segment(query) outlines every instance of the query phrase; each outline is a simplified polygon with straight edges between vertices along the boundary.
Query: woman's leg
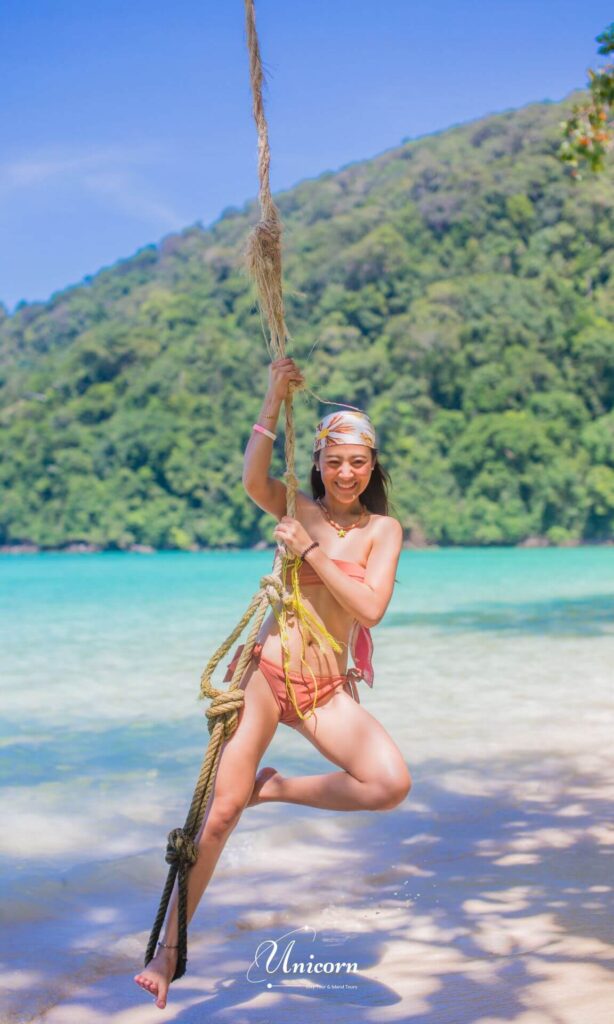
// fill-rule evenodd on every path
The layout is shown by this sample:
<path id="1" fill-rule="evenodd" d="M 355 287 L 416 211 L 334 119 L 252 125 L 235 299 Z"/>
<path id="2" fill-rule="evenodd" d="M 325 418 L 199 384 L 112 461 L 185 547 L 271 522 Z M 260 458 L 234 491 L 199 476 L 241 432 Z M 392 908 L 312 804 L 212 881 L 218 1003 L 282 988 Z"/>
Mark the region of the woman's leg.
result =
<path id="1" fill-rule="evenodd" d="M 380 723 L 363 707 L 356 702 L 341 688 L 329 701 L 313 715 L 293 727 L 304 736 L 330 761 L 340 767 L 342 771 L 304 777 L 284 777 L 270 767 L 258 773 L 251 804 L 270 802 L 287 802 L 340 811 L 392 809 L 405 799 L 411 787 L 411 777 L 400 750 Z"/>
<path id="2" fill-rule="evenodd" d="M 242 680 L 245 697 L 237 728 L 231 738 L 225 742 L 221 752 L 212 795 L 197 837 L 199 854 L 196 862 L 188 873 L 187 916 L 189 923 L 210 880 L 222 850 L 251 796 L 258 765 L 276 730 L 279 720 L 279 709 L 268 683 L 252 662 Z M 177 951 L 159 946 L 154 957 L 133 980 L 157 997 L 156 1006 L 164 1009 L 169 984 L 176 967 Z M 177 887 L 176 883 L 171 897 L 161 940 L 175 946 L 178 940 Z"/>

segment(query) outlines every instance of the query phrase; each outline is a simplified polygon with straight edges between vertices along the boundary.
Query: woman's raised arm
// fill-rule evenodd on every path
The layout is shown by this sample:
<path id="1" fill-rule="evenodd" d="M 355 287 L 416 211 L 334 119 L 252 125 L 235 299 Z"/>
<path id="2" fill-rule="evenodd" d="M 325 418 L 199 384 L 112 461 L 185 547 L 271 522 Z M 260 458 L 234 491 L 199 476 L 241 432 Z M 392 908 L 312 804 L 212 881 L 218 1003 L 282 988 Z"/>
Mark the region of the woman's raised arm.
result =
<path id="1" fill-rule="evenodd" d="M 260 508 L 273 514 L 279 521 L 286 513 L 286 487 L 284 483 L 269 476 L 269 471 L 273 445 L 273 440 L 266 434 L 252 430 L 244 455 L 243 484 L 247 493 Z M 269 369 L 269 386 L 259 415 L 256 422 L 270 432 L 275 433 L 280 410 L 291 382 L 304 383 L 303 375 L 292 358 L 282 358 L 271 363 Z"/>

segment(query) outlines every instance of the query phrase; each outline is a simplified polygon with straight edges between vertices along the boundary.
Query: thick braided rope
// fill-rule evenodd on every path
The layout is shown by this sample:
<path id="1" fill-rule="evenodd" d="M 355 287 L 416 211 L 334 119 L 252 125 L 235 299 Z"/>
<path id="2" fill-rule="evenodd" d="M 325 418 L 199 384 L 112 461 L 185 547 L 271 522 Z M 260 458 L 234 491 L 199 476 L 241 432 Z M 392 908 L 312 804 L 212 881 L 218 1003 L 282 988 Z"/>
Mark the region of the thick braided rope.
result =
<path id="1" fill-rule="evenodd" d="M 261 578 L 259 591 L 255 594 L 237 626 L 215 652 L 201 674 L 201 691 L 198 699 L 211 698 L 211 703 L 206 712 L 210 739 L 184 825 L 168 832 L 166 858 L 170 866 L 157 913 L 149 938 L 145 955 L 145 966 L 155 954 L 159 935 L 166 916 L 175 881 L 178 876 L 178 957 L 173 981 L 184 975 L 187 962 L 187 876 L 198 855 L 196 837 L 202 823 L 211 794 L 223 743 L 233 735 L 238 723 L 239 712 L 244 700 L 244 692 L 239 685 L 251 656 L 255 640 L 269 606 L 279 602 L 291 603 L 291 595 L 285 595 L 278 573 L 273 572 Z M 234 671 L 227 691 L 216 690 L 211 683 L 212 673 L 253 616 L 254 622 L 245 642 L 245 646 Z M 275 560 L 281 560 L 279 549 Z"/>
<path id="2" fill-rule="evenodd" d="M 281 605 L 282 615 L 293 602 L 293 595 L 285 593 L 283 580 L 288 559 L 277 548 L 272 573 L 261 578 L 260 587 L 237 626 L 216 651 L 202 673 L 199 699 L 210 698 L 211 704 L 206 711 L 210 739 L 184 826 L 169 831 L 165 858 L 170 867 L 146 950 L 144 962 L 146 966 L 153 957 L 176 879 L 178 883 L 178 957 L 172 982 L 184 976 L 187 963 L 187 876 L 198 856 L 197 833 L 204 819 L 210 797 L 223 744 L 235 732 L 245 692 L 238 685 L 252 656 L 254 644 L 268 608 Z M 258 134 L 258 166 L 261 218 L 248 239 L 246 250 L 247 268 L 257 287 L 260 306 L 268 324 L 270 335 L 267 344 L 274 358 L 284 357 L 288 333 L 285 323 L 282 286 L 281 219 L 271 196 L 269 175 L 270 153 L 262 93 L 263 73 L 255 22 L 254 0 L 245 0 L 246 26 L 254 116 Z M 287 504 L 287 514 L 295 517 L 298 482 L 295 473 L 295 434 L 292 411 L 292 385 L 285 400 L 285 445 Z M 253 616 L 254 621 L 246 639 L 227 691 L 218 691 L 211 683 L 212 673 Z"/>
<path id="3" fill-rule="evenodd" d="M 270 335 L 268 346 L 273 359 L 285 357 L 285 343 L 289 335 L 285 321 L 282 279 L 282 227 L 279 212 L 272 198 L 270 187 L 270 151 L 262 91 L 264 77 L 255 21 L 254 0 L 245 0 L 246 30 L 250 69 L 250 77 L 253 100 L 253 114 L 258 134 L 258 162 L 260 219 L 247 239 L 245 257 L 248 271 L 257 288 L 260 306 L 268 324 Z M 292 411 L 292 385 L 285 401 L 285 446 L 287 501 L 287 515 L 295 516 L 298 481 L 295 474 L 295 435 Z"/>

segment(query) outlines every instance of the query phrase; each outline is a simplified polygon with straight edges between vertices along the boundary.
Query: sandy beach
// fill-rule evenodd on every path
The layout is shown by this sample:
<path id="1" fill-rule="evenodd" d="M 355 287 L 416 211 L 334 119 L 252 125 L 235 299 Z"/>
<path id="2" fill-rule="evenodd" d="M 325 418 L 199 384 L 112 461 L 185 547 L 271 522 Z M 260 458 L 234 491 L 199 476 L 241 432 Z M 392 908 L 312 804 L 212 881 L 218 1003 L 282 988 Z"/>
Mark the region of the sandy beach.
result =
<path id="1" fill-rule="evenodd" d="M 337 813 L 282 803 L 248 808 L 230 838 L 190 927 L 187 975 L 171 985 L 164 1011 L 135 983 L 168 869 L 164 857 L 167 831 L 183 823 L 207 738 L 201 707 L 195 707 L 197 668 L 226 623 L 213 622 L 204 641 L 198 630 L 206 600 L 216 601 L 216 561 L 105 561 L 32 563 L 23 591 L 30 618 L 24 617 L 15 585 L 4 609 L 7 676 L 0 750 L 6 767 L 0 797 L 2 883 L 1 1024 L 142 1024 L 166 1019 L 191 1024 L 248 1024 L 398 1022 L 425 1024 L 610 1024 L 614 1018 L 613 856 L 614 759 L 611 745 L 612 575 L 602 556 L 570 551 L 410 556 L 401 566 L 399 591 L 375 640 L 375 687 L 361 689 L 361 700 L 397 740 L 413 776 L 408 800 L 392 811 Z M 263 760 L 289 775 L 334 770 L 301 736 L 280 728 Z M 228 619 L 235 616 L 244 594 L 228 601 Z M 105 608 L 105 633 L 100 633 L 101 601 Z"/>
<path id="2" fill-rule="evenodd" d="M 551 756 L 531 765 L 519 759 L 494 764 L 420 765 L 407 803 L 391 812 L 338 814 L 278 804 L 248 809 L 227 845 L 214 878 L 191 926 L 187 975 L 170 986 L 168 1007 L 160 1011 L 131 980 L 142 959 L 148 932 L 128 929 L 148 903 L 153 913 L 166 872 L 162 854 L 130 857 L 97 874 L 105 882 L 95 907 L 81 902 L 84 869 L 65 875 L 65 916 L 48 926 L 41 906 L 40 948 L 31 951 L 30 969 L 13 967 L 7 951 L 1 980 L 7 1005 L 3 1021 L 54 1024 L 146 1024 L 158 1020 L 272 1024 L 292 1020 L 412 1021 L 432 1024 L 611 1024 L 614 1005 L 612 899 L 614 769 L 605 756 L 587 754 L 565 760 Z M 46 969 L 49 954 L 67 957 L 61 971 Z M 327 965 L 317 973 L 306 973 L 308 963 Z M 260 966 L 254 963 L 258 948 L 265 949 Z M 348 972 L 336 964 L 358 965 Z"/>

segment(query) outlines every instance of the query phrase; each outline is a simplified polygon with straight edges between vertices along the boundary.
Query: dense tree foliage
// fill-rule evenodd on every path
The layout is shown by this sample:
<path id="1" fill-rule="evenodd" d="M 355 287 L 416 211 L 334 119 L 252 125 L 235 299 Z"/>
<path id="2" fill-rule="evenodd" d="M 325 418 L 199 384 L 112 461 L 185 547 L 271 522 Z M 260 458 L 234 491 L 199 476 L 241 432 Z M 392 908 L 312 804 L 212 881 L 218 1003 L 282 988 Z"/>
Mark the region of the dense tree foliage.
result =
<path id="1" fill-rule="evenodd" d="M 376 157 L 302 183 L 277 197 L 284 223 L 287 319 L 294 338 L 289 351 L 305 370 L 310 387 L 322 398 L 358 405 L 370 412 L 379 434 L 382 462 L 393 476 L 393 512 L 413 535 L 440 544 L 514 544 L 536 534 L 556 544 L 609 539 L 614 529 L 614 183 L 611 172 L 571 185 L 557 156 L 563 105 L 543 103 L 483 119 L 405 143 Z M 242 454 L 266 386 L 268 356 L 254 297 L 242 268 L 241 251 L 258 211 L 253 201 L 242 210 L 228 209 L 208 230 L 197 224 L 40 303 L 24 304 L 11 316 L 0 316 L 0 545 L 30 541 L 46 548 L 81 541 L 115 548 L 250 545 L 271 537 L 273 521 L 248 499 L 241 484 Z M 300 395 L 295 399 L 299 476 L 307 486 L 313 426 L 329 408 Z M 276 445 L 273 470 L 283 474 L 281 438 Z"/>

